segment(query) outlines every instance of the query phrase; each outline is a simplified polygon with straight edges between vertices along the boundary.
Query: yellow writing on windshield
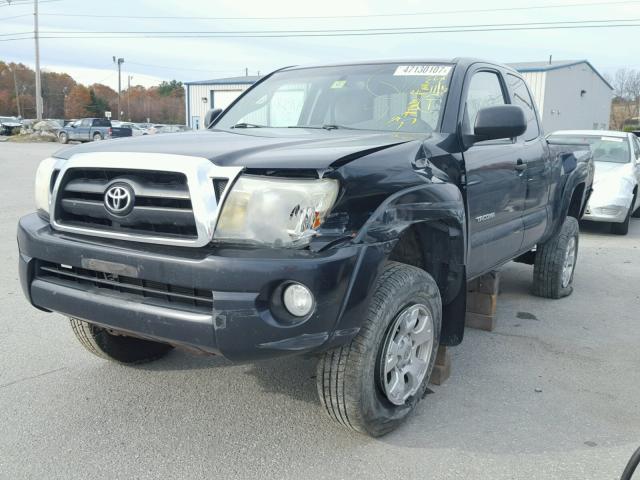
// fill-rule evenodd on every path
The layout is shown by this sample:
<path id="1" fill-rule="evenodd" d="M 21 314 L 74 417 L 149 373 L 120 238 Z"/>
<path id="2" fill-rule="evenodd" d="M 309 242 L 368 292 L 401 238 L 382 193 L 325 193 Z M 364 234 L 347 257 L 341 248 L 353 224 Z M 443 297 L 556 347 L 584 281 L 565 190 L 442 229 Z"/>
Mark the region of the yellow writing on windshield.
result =
<path id="1" fill-rule="evenodd" d="M 428 77 L 418 88 L 411 91 L 409 100 L 403 113 L 393 116 L 388 123 L 391 125 L 395 124 L 396 128 L 400 129 L 407 125 L 415 125 L 419 119 L 420 112 L 428 112 L 434 110 L 434 103 L 436 103 L 435 108 L 437 109 L 440 102 L 447 90 L 447 83 L 445 77 Z"/>

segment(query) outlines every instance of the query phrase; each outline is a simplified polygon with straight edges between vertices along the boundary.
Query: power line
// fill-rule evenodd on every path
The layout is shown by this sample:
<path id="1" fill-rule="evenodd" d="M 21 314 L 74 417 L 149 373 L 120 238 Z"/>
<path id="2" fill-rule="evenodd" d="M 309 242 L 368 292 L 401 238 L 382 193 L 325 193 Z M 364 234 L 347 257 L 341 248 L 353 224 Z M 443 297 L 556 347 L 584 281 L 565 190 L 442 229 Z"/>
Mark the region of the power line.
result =
<path id="1" fill-rule="evenodd" d="M 68 14 L 44 13 L 41 15 L 63 17 L 106 18 L 139 19 L 161 19 L 184 20 L 279 20 L 302 19 L 320 19 L 363 18 L 398 17 L 405 16 L 444 15 L 466 13 L 485 13 L 553 9 L 599 6 L 605 6 L 631 4 L 639 4 L 640 0 L 619 0 L 611 2 L 594 2 L 546 5 L 537 5 L 518 7 L 488 8 L 478 9 L 441 10 L 421 12 L 411 12 L 380 14 L 346 15 L 320 16 L 291 16 L 269 17 L 221 17 L 199 16 L 150 16 L 118 15 L 78 14 Z"/>
<path id="2" fill-rule="evenodd" d="M 17 15 L 5 17 L 0 17 L 0 21 L 6 20 L 10 20 L 25 17 L 30 17 L 33 15 L 31 14 L 20 14 L 22 15 Z"/>
<path id="3" fill-rule="evenodd" d="M 27 5 L 28 6 L 33 5 L 33 1 L 29 0 L 14 0 L 9 2 L 3 3 L 0 4 L 0 7 L 4 7 L 17 6 Z M 39 3 L 49 3 L 62 1 L 64 0 L 39 0 Z"/>
<path id="4" fill-rule="evenodd" d="M 549 30 L 582 29 L 638 27 L 640 23 L 608 24 L 595 24 L 586 20 L 588 24 L 566 25 L 545 24 L 537 23 L 517 25 L 511 24 L 496 24 L 490 27 L 469 26 L 465 27 L 429 27 L 432 29 L 416 30 L 399 29 L 395 30 L 379 30 L 373 29 L 342 31 L 318 31 L 318 33 L 302 33 L 282 31 L 262 32 L 255 34 L 236 34 L 225 32 L 201 32 L 197 33 L 189 32 L 188 34 L 176 32 L 170 33 L 142 32 L 138 34 L 127 34 L 127 32 L 113 32 L 114 34 L 106 33 L 97 35 L 93 32 L 85 32 L 91 35 L 55 35 L 43 36 L 39 38 L 54 39 L 135 39 L 144 38 L 149 39 L 178 38 L 182 39 L 215 38 L 284 38 L 317 37 L 371 36 L 452 33 L 514 31 Z M 0 39 L 0 42 L 10 41 L 25 40 L 33 37 Z M 639 21 L 635 20 L 619 20 L 622 21 Z M 410 27 L 418 29 L 423 27 Z"/>
<path id="5" fill-rule="evenodd" d="M 368 32 L 384 32 L 388 31 L 399 32 L 423 31 L 441 29 L 464 28 L 482 28 L 505 27 L 536 26 L 598 24 L 608 24 L 618 22 L 640 22 L 640 18 L 627 19 L 586 20 L 572 21 L 533 22 L 513 23 L 483 24 L 409 27 L 370 28 L 356 29 L 281 30 L 248 30 L 226 31 L 196 31 L 192 30 L 186 31 L 79 31 L 70 33 L 84 39 L 84 35 L 144 35 L 148 34 L 159 35 L 222 35 L 277 34 L 294 36 L 300 33 L 307 33 L 311 34 L 318 33 L 336 34 Z M 62 32 L 48 31 L 41 32 L 50 35 L 62 34 Z"/>

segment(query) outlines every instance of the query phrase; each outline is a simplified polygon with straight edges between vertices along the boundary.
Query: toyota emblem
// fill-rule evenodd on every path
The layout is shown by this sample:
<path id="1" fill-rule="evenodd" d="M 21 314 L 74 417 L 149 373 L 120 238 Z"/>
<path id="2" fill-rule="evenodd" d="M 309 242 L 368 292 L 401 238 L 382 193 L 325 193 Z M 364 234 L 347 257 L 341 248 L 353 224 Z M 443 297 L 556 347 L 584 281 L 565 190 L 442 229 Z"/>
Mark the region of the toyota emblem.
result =
<path id="1" fill-rule="evenodd" d="M 108 212 L 114 215 L 122 216 L 127 214 L 132 210 L 134 203 L 134 193 L 132 189 L 128 184 L 122 183 L 117 183 L 112 185 L 106 190 L 104 198 L 104 206 Z"/>

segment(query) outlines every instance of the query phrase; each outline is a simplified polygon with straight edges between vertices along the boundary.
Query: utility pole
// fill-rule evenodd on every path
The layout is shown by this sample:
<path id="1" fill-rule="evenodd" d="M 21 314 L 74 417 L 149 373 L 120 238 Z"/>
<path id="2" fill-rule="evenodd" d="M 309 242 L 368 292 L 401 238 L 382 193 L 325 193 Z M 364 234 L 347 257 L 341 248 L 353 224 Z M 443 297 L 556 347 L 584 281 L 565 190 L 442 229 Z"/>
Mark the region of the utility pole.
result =
<path id="1" fill-rule="evenodd" d="M 132 75 L 128 75 L 128 81 L 127 100 L 127 113 L 128 121 L 131 121 L 130 104 L 130 96 L 131 80 L 133 77 Z"/>
<path id="2" fill-rule="evenodd" d="M 38 12 L 38 0 L 34 0 L 34 28 L 35 50 L 35 61 L 36 83 L 36 116 L 38 120 L 42 120 L 43 105 L 42 96 L 41 84 L 40 65 L 39 42 Z"/>
<path id="3" fill-rule="evenodd" d="M 18 117 L 22 117 L 21 110 L 19 91 L 17 81 L 16 71 L 15 67 L 9 71 L 12 71 L 13 75 L 14 85 L 16 98 L 16 102 L 18 114 Z"/>
<path id="4" fill-rule="evenodd" d="M 118 72 L 118 95 L 117 104 L 118 108 L 117 117 L 118 120 L 121 120 L 121 84 L 121 66 L 123 62 L 124 64 L 124 58 L 117 58 L 113 55 L 113 60 L 114 64 L 117 64 Z"/>

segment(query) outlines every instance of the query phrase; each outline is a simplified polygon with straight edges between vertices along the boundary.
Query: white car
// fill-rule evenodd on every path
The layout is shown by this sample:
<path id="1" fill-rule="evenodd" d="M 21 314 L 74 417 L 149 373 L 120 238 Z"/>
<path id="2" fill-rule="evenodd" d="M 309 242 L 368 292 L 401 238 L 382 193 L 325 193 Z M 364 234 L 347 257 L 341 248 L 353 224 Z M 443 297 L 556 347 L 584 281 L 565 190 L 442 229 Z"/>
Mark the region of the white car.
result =
<path id="1" fill-rule="evenodd" d="M 592 192 L 583 219 L 598 222 L 610 222 L 612 226 L 612 232 L 621 235 L 627 235 L 630 219 L 640 206 L 640 196 L 638 192 L 638 186 L 640 182 L 640 140 L 632 133 L 613 131 L 576 131 L 556 131 L 549 137 L 569 141 L 588 143 L 591 147 L 595 164 L 595 175 Z"/>

